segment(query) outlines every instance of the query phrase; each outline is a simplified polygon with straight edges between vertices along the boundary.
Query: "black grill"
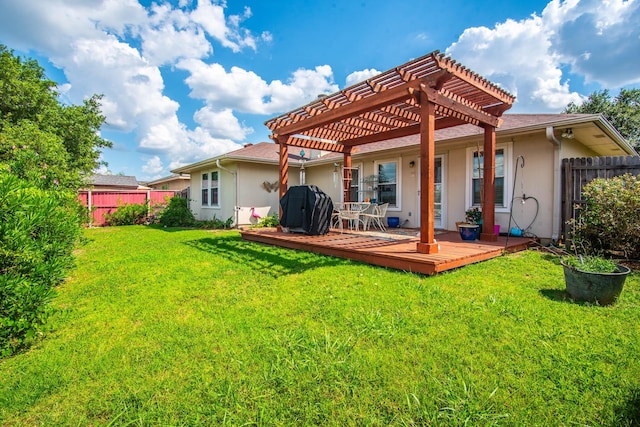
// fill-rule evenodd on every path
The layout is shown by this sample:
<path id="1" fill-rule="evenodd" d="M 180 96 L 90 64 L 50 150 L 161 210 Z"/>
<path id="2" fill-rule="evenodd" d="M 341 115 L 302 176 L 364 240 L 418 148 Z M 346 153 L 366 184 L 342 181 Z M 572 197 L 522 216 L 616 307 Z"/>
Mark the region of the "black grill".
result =
<path id="1" fill-rule="evenodd" d="M 333 203 L 330 197 L 316 186 L 313 185 L 291 186 L 279 202 L 282 209 L 282 216 L 280 219 L 280 225 L 289 229 L 289 231 L 305 233 L 311 235 L 323 235 L 329 232 L 333 207 Z"/>

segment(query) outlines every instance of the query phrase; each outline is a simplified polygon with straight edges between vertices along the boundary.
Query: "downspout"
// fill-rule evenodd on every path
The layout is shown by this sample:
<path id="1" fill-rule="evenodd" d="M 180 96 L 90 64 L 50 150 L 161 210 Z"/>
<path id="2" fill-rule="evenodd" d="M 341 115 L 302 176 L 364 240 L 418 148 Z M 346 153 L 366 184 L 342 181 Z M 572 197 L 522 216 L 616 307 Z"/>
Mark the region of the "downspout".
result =
<path id="1" fill-rule="evenodd" d="M 551 142 L 554 147 L 554 151 L 553 160 L 554 164 L 553 175 L 553 188 L 552 211 L 552 239 L 554 242 L 558 240 L 560 232 L 561 212 L 561 161 L 560 157 L 561 143 L 555 136 L 554 129 L 551 125 L 546 128 L 546 138 Z"/>
<path id="2" fill-rule="evenodd" d="M 233 171 L 227 168 L 222 166 L 219 159 L 216 159 L 216 166 L 217 168 L 233 175 L 234 177 L 234 182 L 235 192 L 234 197 L 235 201 L 234 206 L 234 219 L 235 227 L 238 227 L 238 213 L 239 209 L 238 202 L 238 186 L 237 171 Z"/>

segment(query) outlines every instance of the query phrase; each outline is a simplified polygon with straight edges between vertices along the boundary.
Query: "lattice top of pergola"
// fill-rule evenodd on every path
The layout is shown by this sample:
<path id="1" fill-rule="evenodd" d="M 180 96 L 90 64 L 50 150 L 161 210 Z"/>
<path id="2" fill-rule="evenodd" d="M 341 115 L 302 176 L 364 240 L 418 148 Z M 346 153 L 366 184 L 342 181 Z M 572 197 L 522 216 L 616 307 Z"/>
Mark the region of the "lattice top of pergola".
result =
<path id="1" fill-rule="evenodd" d="M 427 100 L 435 104 L 435 128 L 439 129 L 467 123 L 499 127 L 501 115 L 512 106 L 515 99 L 512 95 L 438 51 L 423 56 L 366 80 L 269 120 L 265 124 L 272 132 L 272 138 L 277 142 L 289 145 L 332 151 L 344 152 L 354 146 L 387 139 L 420 133 L 420 103 Z"/>

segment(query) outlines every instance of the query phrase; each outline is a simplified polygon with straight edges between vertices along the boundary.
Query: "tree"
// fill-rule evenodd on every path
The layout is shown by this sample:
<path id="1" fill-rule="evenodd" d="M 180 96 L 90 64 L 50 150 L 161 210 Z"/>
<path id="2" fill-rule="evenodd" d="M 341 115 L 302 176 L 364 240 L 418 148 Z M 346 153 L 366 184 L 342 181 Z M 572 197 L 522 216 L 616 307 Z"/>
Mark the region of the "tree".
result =
<path id="1" fill-rule="evenodd" d="M 54 287 L 61 282 L 73 264 L 73 250 L 81 235 L 82 213 L 76 191 L 99 164 L 100 148 L 112 146 L 110 142 L 101 138 L 98 133 L 105 120 L 100 111 L 100 96 L 94 95 L 79 106 L 62 104 L 59 100 L 55 82 L 48 79 L 36 61 L 20 59 L 4 46 L 0 44 L 0 357 L 10 355 L 27 347 L 37 338 L 50 310 L 47 307 Z"/>
<path id="2" fill-rule="evenodd" d="M 640 149 L 640 89 L 622 89 L 616 97 L 612 98 L 607 90 L 597 91 L 593 92 L 585 102 L 579 105 L 571 102 L 564 111 L 564 113 L 580 113 L 603 114 L 606 119 L 613 124 L 628 141 L 638 152 Z"/>
<path id="3" fill-rule="evenodd" d="M 100 149 L 111 146 L 110 142 L 100 137 L 98 133 L 105 119 L 100 112 L 100 96 L 95 95 L 84 101 L 83 105 L 65 105 L 58 100 L 57 84 L 47 78 L 43 68 L 34 60 L 19 58 L 4 45 L 0 45 L 0 162 L 8 166 L 12 172 L 41 188 L 56 186 L 62 188 L 77 189 L 85 183 L 85 179 L 99 166 Z"/>

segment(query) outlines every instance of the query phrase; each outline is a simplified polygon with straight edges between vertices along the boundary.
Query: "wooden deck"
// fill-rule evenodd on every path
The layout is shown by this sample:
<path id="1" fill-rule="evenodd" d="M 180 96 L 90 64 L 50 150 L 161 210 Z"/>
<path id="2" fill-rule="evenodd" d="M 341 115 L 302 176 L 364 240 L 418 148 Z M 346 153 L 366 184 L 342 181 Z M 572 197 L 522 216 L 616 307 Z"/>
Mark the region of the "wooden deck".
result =
<path id="1" fill-rule="evenodd" d="M 392 234 L 355 232 L 343 233 L 333 231 L 321 236 L 311 236 L 303 234 L 279 232 L 272 229 L 255 229 L 241 231 L 241 236 L 245 240 L 354 260 L 370 264 L 401 270 L 431 275 L 448 270 L 500 256 L 505 249 L 506 237 L 500 236 L 497 242 L 476 241 L 472 242 L 462 241 L 457 232 L 445 232 L 435 235 L 441 250 L 436 254 L 423 254 L 417 252 L 416 247 L 419 238 L 412 236 L 401 236 Z M 532 243 L 531 239 L 523 238 L 509 237 L 507 252 L 525 250 Z"/>

